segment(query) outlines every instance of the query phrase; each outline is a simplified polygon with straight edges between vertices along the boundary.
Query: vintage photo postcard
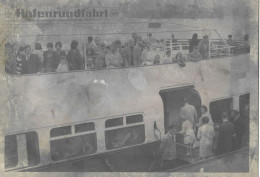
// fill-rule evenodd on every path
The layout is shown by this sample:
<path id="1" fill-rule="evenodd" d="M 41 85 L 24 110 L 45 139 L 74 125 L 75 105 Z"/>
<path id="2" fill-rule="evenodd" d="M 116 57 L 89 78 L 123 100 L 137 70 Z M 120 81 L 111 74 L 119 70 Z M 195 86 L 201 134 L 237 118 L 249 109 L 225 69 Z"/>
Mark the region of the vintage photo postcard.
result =
<path id="1" fill-rule="evenodd" d="M 218 176 L 232 176 L 251 177 L 258 176 L 258 68 L 258 14 L 259 4 L 258 0 L 38 0 L 0 0 L 0 177 L 31 177 L 58 176 L 62 177 L 93 176 Z"/>

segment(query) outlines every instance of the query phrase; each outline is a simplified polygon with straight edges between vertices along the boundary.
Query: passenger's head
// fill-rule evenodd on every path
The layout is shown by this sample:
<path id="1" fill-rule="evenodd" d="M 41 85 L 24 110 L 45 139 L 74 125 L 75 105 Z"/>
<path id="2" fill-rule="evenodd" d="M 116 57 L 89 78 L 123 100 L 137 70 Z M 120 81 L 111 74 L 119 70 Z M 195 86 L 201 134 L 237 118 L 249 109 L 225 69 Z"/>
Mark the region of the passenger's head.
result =
<path id="1" fill-rule="evenodd" d="M 110 47 L 111 52 L 114 52 L 112 53 L 116 52 L 117 46 L 115 43 L 116 42 L 113 42 Z"/>
<path id="2" fill-rule="evenodd" d="M 170 125 L 167 127 L 167 131 L 171 134 L 174 134 L 174 125 L 172 125 L 174 124 Z"/>
<path id="3" fill-rule="evenodd" d="M 129 41 L 127 41 L 124 43 L 124 47 L 128 47 L 129 45 Z"/>
<path id="4" fill-rule="evenodd" d="M 100 45 L 100 39 L 97 35 L 94 40 L 94 41 L 96 45 Z"/>
<path id="5" fill-rule="evenodd" d="M 171 50 L 167 50 L 166 53 L 167 57 L 170 57 L 171 55 Z"/>
<path id="6" fill-rule="evenodd" d="M 55 48 L 57 49 L 61 49 L 62 47 L 62 43 L 59 41 L 55 43 Z"/>
<path id="7" fill-rule="evenodd" d="M 105 49 L 106 46 L 104 42 L 100 42 L 100 47 L 101 49 Z"/>
<path id="8" fill-rule="evenodd" d="M 209 122 L 209 118 L 207 116 L 203 116 L 205 117 L 202 117 L 202 122 L 203 124 L 207 124 Z"/>
<path id="9" fill-rule="evenodd" d="M 88 39 L 88 43 L 91 43 L 93 41 L 93 37 L 91 36 L 89 36 Z"/>
<path id="10" fill-rule="evenodd" d="M 231 112 L 231 117 L 234 119 L 238 118 L 239 115 L 239 111 L 235 109 L 234 108 Z"/>
<path id="11" fill-rule="evenodd" d="M 172 40 L 176 39 L 175 38 L 174 34 L 172 34 Z"/>
<path id="12" fill-rule="evenodd" d="M 184 106 L 187 102 L 187 98 L 185 96 L 182 101 L 182 102 Z"/>
<path id="13" fill-rule="evenodd" d="M 232 35 L 228 35 L 228 39 L 231 40 L 232 39 Z"/>
<path id="14" fill-rule="evenodd" d="M 6 53 L 11 53 L 13 51 L 13 47 L 8 41 L 5 45 L 5 49 Z"/>
<path id="15" fill-rule="evenodd" d="M 136 33 L 132 33 L 132 37 L 135 41 L 137 38 L 137 34 Z"/>
<path id="16" fill-rule="evenodd" d="M 204 35 L 203 38 L 203 39 L 207 40 L 208 39 L 208 35 Z"/>
<path id="17" fill-rule="evenodd" d="M 30 55 L 31 51 L 31 46 L 29 45 L 25 45 L 24 50 L 24 51 L 26 55 Z"/>
<path id="18" fill-rule="evenodd" d="M 221 115 L 222 120 L 224 121 L 228 120 L 228 113 L 227 112 L 223 112 Z"/>
<path id="19" fill-rule="evenodd" d="M 114 42 L 117 48 L 121 48 L 121 41 L 119 40 L 117 40 Z"/>
<path id="20" fill-rule="evenodd" d="M 205 114 L 208 110 L 207 106 L 203 105 L 201 107 L 201 113 L 204 114 Z"/>
<path id="21" fill-rule="evenodd" d="M 50 51 L 53 50 L 53 43 L 48 43 L 47 45 L 47 49 Z"/>
<path id="22" fill-rule="evenodd" d="M 26 55 L 25 52 L 25 46 L 20 46 L 17 53 L 18 56 L 25 56 Z"/>
<path id="23" fill-rule="evenodd" d="M 79 43 L 75 40 L 74 39 L 71 43 L 71 49 L 77 49 Z"/>
<path id="24" fill-rule="evenodd" d="M 196 34 L 195 32 L 192 37 L 192 40 L 197 40 L 198 36 L 197 32 Z"/>
<path id="25" fill-rule="evenodd" d="M 150 33 L 147 35 L 150 37 L 152 37 L 152 34 Z"/>
<path id="26" fill-rule="evenodd" d="M 35 43 L 35 50 L 42 50 L 42 45 L 39 43 Z"/>
<path id="27" fill-rule="evenodd" d="M 134 47 L 135 43 L 134 44 L 134 40 L 129 40 L 129 45 L 130 47 Z"/>

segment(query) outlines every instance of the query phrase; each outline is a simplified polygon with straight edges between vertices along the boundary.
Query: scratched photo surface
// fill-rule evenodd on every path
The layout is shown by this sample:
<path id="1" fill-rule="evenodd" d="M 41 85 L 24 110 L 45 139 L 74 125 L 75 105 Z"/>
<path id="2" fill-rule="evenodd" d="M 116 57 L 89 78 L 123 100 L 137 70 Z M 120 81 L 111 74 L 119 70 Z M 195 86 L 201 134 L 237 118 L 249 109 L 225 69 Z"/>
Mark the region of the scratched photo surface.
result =
<path id="1" fill-rule="evenodd" d="M 258 176 L 258 18 L 258 0 L 72 0 L 0 0 L 0 164 L 0 176 L 39 177 L 48 176 L 164 176 Z"/>

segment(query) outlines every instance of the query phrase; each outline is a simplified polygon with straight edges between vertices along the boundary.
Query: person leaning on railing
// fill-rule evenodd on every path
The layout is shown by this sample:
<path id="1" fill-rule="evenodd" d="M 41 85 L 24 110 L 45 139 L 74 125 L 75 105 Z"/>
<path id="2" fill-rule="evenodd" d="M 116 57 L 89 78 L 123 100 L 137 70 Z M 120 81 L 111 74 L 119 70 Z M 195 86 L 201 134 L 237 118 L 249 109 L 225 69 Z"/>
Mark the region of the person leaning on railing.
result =
<path id="1" fill-rule="evenodd" d="M 192 52 L 188 54 L 187 60 L 190 61 L 196 62 L 200 60 L 202 59 L 200 58 L 202 58 L 197 46 L 194 46 L 193 51 Z"/>

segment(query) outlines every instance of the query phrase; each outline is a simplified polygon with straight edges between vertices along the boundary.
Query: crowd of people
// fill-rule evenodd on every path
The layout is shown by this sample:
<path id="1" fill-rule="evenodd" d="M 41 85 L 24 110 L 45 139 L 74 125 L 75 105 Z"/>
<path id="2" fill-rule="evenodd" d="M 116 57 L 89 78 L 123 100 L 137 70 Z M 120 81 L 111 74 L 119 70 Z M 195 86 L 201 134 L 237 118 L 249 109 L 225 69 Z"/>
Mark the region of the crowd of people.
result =
<path id="1" fill-rule="evenodd" d="M 246 125 L 243 119 L 237 110 L 233 109 L 230 113 L 226 112 L 222 112 L 221 116 L 222 124 L 214 124 L 211 115 L 208 111 L 208 108 L 204 105 L 201 106 L 201 115 L 199 119 L 196 110 L 194 106 L 188 103 L 185 98 L 183 101 L 183 106 L 180 111 L 180 119 L 182 123 L 181 130 L 180 132 L 176 131 L 176 127 L 172 125 L 168 128 L 168 133 L 162 138 L 159 150 L 159 153 L 162 159 L 161 160 L 166 164 L 173 160 L 177 158 L 175 133 L 179 133 L 182 134 L 184 138 L 182 142 L 188 146 L 186 155 L 188 156 L 192 155 L 191 149 L 195 147 L 199 147 L 199 153 L 200 159 L 205 159 L 211 157 L 215 155 L 219 155 L 227 153 L 241 148 L 243 144 L 242 141 L 245 133 Z"/>
<path id="2" fill-rule="evenodd" d="M 130 39 L 122 44 L 120 40 L 114 40 L 111 44 L 107 44 L 98 37 L 89 36 L 85 48 L 85 55 L 83 55 L 79 48 L 79 43 L 75 40 L 72 41 L 68 52 L 62 51 L 62 43 L 59 41 L 55 43 L 54 47 L 52 42 L 47 44 L 47 51 L 42 52 L 42 44 L 36 42 L 33 51 L 30 45 L 24 45 L 19 47 L 18 50 L 10 43 L 6 43 L 5 47 L 6 51 L 6 72 L 13 74 L 27 74 L 53 72 L 66 72 L 76 70 L 85 70 L 109 68 L 113 68 L 137 66 L 160 64 L 177 63 L 181 66 L 185 66 L 185 61 L 197 61 L 209 58 L 209 49 L 210 51 L 209 39 L 207 35 L 203 36 L 203 39 L 198 39 L 198 34 L 193 34 L 192 38 L 189 42 L 189 51 L 187 56 L 184 56 L 181 49 L 174 54 L 170 48 L 165 45 L 165 39 L 158 40 L 153 37 L 150 32 L 144 40 L 140 35 L 133 33 Z M 172 44 L 178 44 L 178 40 L 174 39 L 174 33 L 171 40 Z M 230 45 L 234 45 L 231 38 L 230 37 L 226 42 Z M 245 38 L 248 42 L 248 34 Z"/>

